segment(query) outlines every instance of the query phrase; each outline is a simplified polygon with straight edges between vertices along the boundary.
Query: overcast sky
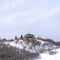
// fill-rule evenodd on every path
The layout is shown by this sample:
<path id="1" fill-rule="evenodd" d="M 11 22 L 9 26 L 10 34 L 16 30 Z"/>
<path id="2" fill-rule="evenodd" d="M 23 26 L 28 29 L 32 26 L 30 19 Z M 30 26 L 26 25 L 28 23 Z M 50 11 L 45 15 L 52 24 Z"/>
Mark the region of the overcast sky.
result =
<path id="1" fill-rule="evenodd" d="M 15 35 L 20 36 L 22 33 L 24 35 L 28 33 L 31 33 L 37 36 L 39 36 L 45 38 L 50 38 L 57 41 L 60 41 L 60 0 L 0 0 L 0 37 L 3 38 L 13 38 Z"/>

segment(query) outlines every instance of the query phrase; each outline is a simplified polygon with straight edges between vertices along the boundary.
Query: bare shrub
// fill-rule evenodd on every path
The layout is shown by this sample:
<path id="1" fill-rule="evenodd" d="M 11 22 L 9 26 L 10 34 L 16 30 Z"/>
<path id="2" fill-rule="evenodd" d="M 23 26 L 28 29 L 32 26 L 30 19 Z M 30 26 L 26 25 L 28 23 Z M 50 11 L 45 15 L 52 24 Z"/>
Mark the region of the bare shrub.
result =
<path id="1" fill-rule="evenodd" d="M 0 46 L 0 60 L 28 60 L 37 56 L 38 56 L 38 53 L 34 54 L 36 53 L 31 53 L 24 50 L 20 50 L 19 48 L 17 49 L 14 47 L 9 46 L 11 47 L 6 46 L 8 45 L 2 44 Z M 1 48 L 1 46 L 2 46 L 2 47 Z"/>

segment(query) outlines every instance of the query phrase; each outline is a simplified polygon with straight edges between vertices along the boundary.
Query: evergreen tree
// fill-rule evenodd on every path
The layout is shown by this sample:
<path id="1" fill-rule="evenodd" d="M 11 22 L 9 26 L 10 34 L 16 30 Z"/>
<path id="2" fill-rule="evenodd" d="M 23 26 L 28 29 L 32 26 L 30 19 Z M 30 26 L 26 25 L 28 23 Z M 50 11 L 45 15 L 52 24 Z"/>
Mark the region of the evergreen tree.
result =
<path id="1" fill-rule="evenodd" d="M 20 39 L 24 40 L 23 39 L 23 35 L 21 35 Z"/>
<path id="2" fill-rule="evenodd" d="M 18 39 L 16 35 L 15 38 L 16 41 Z"/>

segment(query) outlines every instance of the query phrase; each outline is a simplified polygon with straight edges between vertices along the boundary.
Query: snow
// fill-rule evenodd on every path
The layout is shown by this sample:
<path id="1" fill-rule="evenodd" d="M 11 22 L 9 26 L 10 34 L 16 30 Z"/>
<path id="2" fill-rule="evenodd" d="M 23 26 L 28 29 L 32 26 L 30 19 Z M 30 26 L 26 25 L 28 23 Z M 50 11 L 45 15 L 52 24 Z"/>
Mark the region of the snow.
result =
<path id="1" fill-rule="evenodd" d="M 14 43 L 17 41 L 12 41 L 14 42 L 7 42 L 4 44 L 9 44 L 11 46 L 18 48 L 23 49 L 23 48 L 22 44 L 17 43 L 19 44 Z"/>
<path id="2" fill-rule="evenodd" d="M 48 55 L 50 54 L 43 52 L 45 53 L 41 53 L 39 56 L 42 58 L 38 58 L 35 60 L 60 60 L 60 48 L 56 49 L 56 51 L 59 52 L 54 55 Z M 29 49 L 30 45 L 31 47 L 31 43 L 28 45 L 24 42 L 21 40 L 20 41 L 16 43 L 15 39 L 13 42 L 7 42 L 4 44 L 9 44 L 11 46 L 22 49 L 23 49 L 25 45 L 26 48 L 24 48 L 28 51 L 33 52 L 35 52 L 34 47 L 33 49 Z M 43 41 L 39 41 L 42 42 L 42 46 L 44 43 Z"/>
<path id="3" fill-rule="evenodd" d="M 30 49 L 31 45 L 31 43 L 27 44 L 23 41 L 21 40 L 19 40 L 16 44 L 16 40 L 12 41 L 14 42 L 5 42 L 6 45 L 8 45 L 8 44 L 13 47 L 15 47 L 21 49 L 25 49 L 25 50 L 30 52 L 33 53 L 31 52 L 35 53 L 36 52 L 34 48 Z"/>
<path id="4" fill-rule="evenodd" d="M 37 60 L 60 60 L 60 48 L 55 51 L 57 51 L 59 52 L 55 55 L 51 55 L 44 53 L 40 54 L 41 58 L 34 59 Z"/>
<path id="5" fill-rule="evenodd" d="M 44 53 L 41 54 L 41 59 L 36 59 L 39 60 L 60 60 L 60 49 L 55 50 L 59 52 L 58 53 L 54 55 L 51 55 Z"/>

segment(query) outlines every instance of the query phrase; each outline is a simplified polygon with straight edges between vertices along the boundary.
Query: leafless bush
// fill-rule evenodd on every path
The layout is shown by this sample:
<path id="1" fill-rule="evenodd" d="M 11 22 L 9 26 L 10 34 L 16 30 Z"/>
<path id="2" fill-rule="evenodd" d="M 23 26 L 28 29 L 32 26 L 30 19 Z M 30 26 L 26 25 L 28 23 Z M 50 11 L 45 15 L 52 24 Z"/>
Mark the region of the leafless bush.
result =
<path id="1" fill-rule="evenodd" d="M 0 47 L 0 60 L 28 60 L 33 58 L 39 55 L 38 54 L 37 52 L 36 54 L 28 52 L 24 50 L 20 50 L 19 48 L 17 49 L 14 47 L 8 47 L 7 45 L 3 44 L 1 44 Z M 1 46 L 2 46 L 2 47 L 1 48 Z"/>

